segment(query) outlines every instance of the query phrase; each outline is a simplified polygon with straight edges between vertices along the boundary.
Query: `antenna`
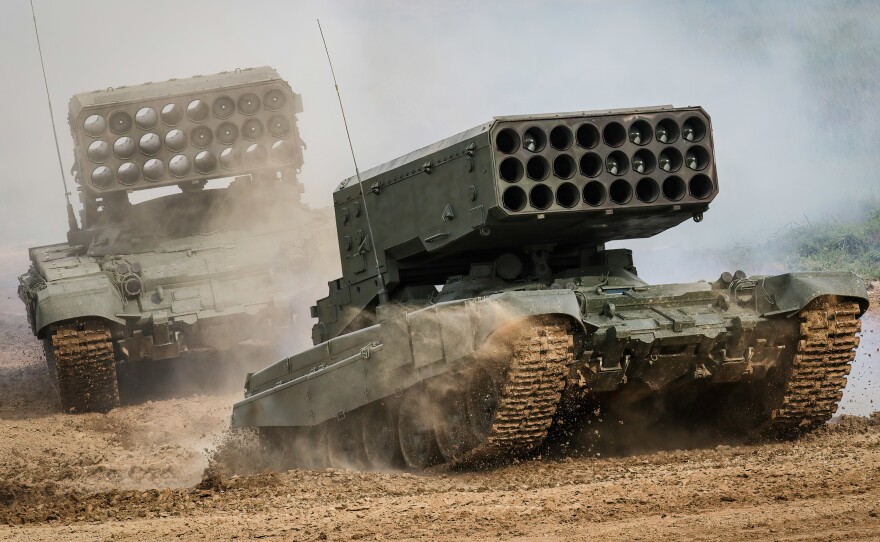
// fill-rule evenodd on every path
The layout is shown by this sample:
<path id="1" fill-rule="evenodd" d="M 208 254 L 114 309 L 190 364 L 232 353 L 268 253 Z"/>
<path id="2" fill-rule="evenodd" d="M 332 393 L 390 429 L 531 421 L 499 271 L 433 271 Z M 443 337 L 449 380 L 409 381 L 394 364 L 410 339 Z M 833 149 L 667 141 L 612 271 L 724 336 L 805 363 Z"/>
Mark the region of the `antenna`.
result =
<path id="1" fill-rule="evenodd" d="M 79 229 L 75 213 L 70 201 L 70 192 L 68 188 L 59 146 L 54 116 L 46 73 L 38 30 L 33 1 L 34 0 L 30 0 L 30 4 L 34 26 L 40 61 L 46 94 L 53 134 L 65 197 L 70 231 L 78 231 Z"/>
<path id="2" fill-rule="evenodd" d="M 329 51 L 319 19 L 316 19 L 329 64 L 346 132 L 362 200 L 370 239 L 373 246 L 373 250 L 378 278 L 378 289 L 379 303 L 383 304 L 388 302 L 388 296 L 380 266 L 378 255 L 376 248 L 368 207 L 362 182 L 346 118 L 340 91 L 332 64 Z"/>

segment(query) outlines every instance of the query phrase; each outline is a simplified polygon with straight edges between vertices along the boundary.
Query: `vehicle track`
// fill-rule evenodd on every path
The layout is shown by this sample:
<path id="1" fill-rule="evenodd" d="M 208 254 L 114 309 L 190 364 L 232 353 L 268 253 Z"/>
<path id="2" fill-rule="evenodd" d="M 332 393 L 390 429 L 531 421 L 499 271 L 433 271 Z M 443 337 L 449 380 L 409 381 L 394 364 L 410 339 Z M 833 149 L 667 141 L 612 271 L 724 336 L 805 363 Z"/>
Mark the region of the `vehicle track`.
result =
<path id="1" fill-rule="evenodd" d="M 524 321 L 512 341 L 510 362 L 501 384 L 498 402 L 489 427 L 481 443 L 455 460 L 452 465 L 461 465 L 490 460 L 503 456 L 510 456 L 528 453 L 541 445 L 552 423 L 565 383 L 565 378 L 573 359 L 573 339 L 568 323 L 554 319 L 542 319 L 537 321 Z"/>
<path id="2" fill-rule="evenodd" d="M 811 431 L 831 419 L 843 394 L 859 340 L 856 335 L 861 329 L 858 303 L 820 300 L 800 313 L 800 335 L 794 355 L 791 361 L 790 372 L 786 375 L 781 400 L 771 411 L 771 427 L 776 434 L 789 435 Z"/>
<path id="3" fill-rule="evenodd" d="M 51 334 L 51 349 L 46 349 L 50 367 L 54 364 L 62 407 L 65 412 L 105 412 L 119 405 L 119 394 L 113 348 L 109 327 L 105 324 L 93 320 L 60 325 Z"/>

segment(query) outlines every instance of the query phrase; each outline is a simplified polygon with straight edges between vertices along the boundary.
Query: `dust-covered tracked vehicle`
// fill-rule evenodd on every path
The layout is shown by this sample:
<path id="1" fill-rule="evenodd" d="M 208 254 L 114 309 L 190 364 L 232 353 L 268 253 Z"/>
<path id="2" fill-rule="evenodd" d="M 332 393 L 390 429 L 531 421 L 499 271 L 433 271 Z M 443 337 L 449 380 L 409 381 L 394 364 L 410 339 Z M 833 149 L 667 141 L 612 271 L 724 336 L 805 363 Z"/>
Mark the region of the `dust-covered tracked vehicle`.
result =
<path id="1" fill-rule="evenodd" d="M 309 268 L 321 254 L 320 246 L 332 245 L 332 236 L 318 239 L 332 222 L 330 212 L 315 211 L 303 204 L 297 174 L 303 163 L 303 144 L 297 129 L 296 114 L 301 111 L 301 99 L 272 68 L 262 67 L 199 77 L 77 94 L 70 101 L 69 121 L 75 145 L 74 173 L 82 205 L 79 225 L 71 209 L 68 242 L 30 249 L 31 269 L 20 277 L 20 292 L 34 333 L 45 342 L 49 364 L 56 376 L 64 411 L 108 410 L 118 404 L 117 363 L 145 363 L 176 358 L 186 351 L 222 351 L 246 341 L 269 340 L 292 323 Z M 129 196 L 143 196 L 146 189 L 165 195 L 134 203 Z M 235 179 L 220 188 L 205 187 L 208 180 Z"/>
<path id="2" fill-rule="evenodd" d="M 694 404 L 715 404 L 705 412 L 733 428 L 794 434 L 816 428 L 833 414 L 858 343 L 859 317 L 868 306 L 864 284 L 852 273 L 792 273 L 769 277 L 725 273 L 714 283 L 650 285 L 638 278 L 629 249 L 605 250 L 605 242 L 653 236 L 692 218 L 698 223 L 719 191 L 710 118 L 700 107 L 654 108 L 500 118 L 401 157 L 343 182 L 333 194 L 343 277 L 329 283 L 330 293 L 314 307 L 313 347 L 248 376 L 245 398 L 234 406 L 232 426 L 261 428 L 274 444 L 313 460 L 314 450 L 329 441 L 329 460 L 379 468 L 401 461 L 414 468 L 524 454 L 539 448 L 563 408 L 576 414 L 578 405 L 609 402 L 621 395 L 690 398 Z"/>

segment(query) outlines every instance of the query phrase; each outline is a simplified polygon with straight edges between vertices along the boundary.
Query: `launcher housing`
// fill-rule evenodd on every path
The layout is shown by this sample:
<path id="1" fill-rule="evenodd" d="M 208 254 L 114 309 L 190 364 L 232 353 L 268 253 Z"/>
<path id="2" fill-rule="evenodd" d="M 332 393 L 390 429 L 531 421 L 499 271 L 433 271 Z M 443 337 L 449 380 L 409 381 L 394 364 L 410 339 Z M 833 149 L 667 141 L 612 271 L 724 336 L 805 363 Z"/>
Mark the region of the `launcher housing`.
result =
<path id="1" fill-rule="evenodd" d="M 442 285 L 452 276 L 467 275 L 473 265 L 489 262 L 512 281 L 547 278 L 581 266 L 602 251 L 607 241 L 651 237 L 692 217 L 699 222 L 718 192 L 711 121 L 702 107 L 657 107 L 555 114 L 501 117 L 363 172 L 360 187 L 355 176 L 340 183 L 333 196 L 343 277 L 329 283 L 331 293 L 312 309 L 319 321 L 312 336 L 316 344 L 354 327 L 360 327 L 378 301 L 380 272 L 393 300 L 407 300 L 419 295 L 419 288 Z"/>
<path id="2" fill-rule="evenodd" d="M 124 205 L 130 192 L 172 185 L 199 186 L 205 181 L 225 177 L 283 178 L 293 183 L 303 163 L 302 151 L 304 144 L 299 136 L 295 115 L 302 111 L 301 99 L 271 67 L 260 67 L 216 74 L 74 94 L 69 105 L 69 119 L 75 154 L 74 172 L 84 206 L 82 218 L 84 230 L 94 226 L 101 211 Z"/>

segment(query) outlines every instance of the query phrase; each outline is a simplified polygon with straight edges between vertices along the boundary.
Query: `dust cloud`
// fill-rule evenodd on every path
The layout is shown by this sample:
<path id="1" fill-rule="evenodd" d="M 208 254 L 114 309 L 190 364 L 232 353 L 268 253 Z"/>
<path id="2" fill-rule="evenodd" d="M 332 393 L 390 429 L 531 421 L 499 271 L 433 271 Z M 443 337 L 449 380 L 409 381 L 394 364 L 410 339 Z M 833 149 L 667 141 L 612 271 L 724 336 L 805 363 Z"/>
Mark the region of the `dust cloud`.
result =
<path id="1" fill-rule="evenodd" d="M 376 6 L 350 1 L 332 3 L 261 1 L 244 8 L 233 3 L 152 1 L 124 3 L 93 0 L 87 6 L 48 0 L 36 2 L 56 119 L 62 121 L 67 97 L 82 91 L 271 63 L 304 96 L 305 112 L 299 115 L 300 130 L 308 144 L 302 176 L 308 203 L 326 205 L 333 186 L 353 173 L 338 106 L 314 18 L 321 18 L 343 94 L 357 156 L 364 169 L 483 122 L 496 115 L 628 107 L 653 104 L 704 105 L 713 119 L 721 192 L 703 223 L 686 225 L 647 243 L 632 244 L 639 250 L 659 249 L 681 255 L 682 249 L 761 239 L 791 222 L 839 212 L 867 193 L 877 193 L 878 158 L 870 143 L 876 139 L 880 35 L 880 8 L 875 2 L 802 1 L 714 3 L 636 1 L 624 3 L 532 2 L 512 7 L 506 2 L 463 3 L 393 2 Z M 9 136 L 0 147 L 0 164 L 20 164 L 20 182 L 2 183 L 0 201 L 10 202 L 0 220 L 0 235 L 7 243 L 31 238 L 50 243 L 65 229 L 65 216 L 28 4 L 4 4 L 0 62 L 17 80 L 0 91 L 0 106 Z M 117 28 L 122 23 L 162 29 L 167 39 L 150 40 L 149 48 L 106 48 L 104 32 L 82 32 L 82 28 Z M 63 159 L 68 169 L 73 155 L 66 127 L 58 126 Z M 677 281 L 672 270 L 662 281 Z M 234 9 L 236 17 L 220 16 Z M 185 46 L 175 36 L 187 36 Z"/>
<path id="2" fill-rule="evenodd" d="M 7 278 L 20 270 L 3 266 L 0 273 L 4 280 L 0 292 L 0 299 L 11 301 L 0 309 L 0 432 L 5 436 L 0 443 L 0 477 L 8 484 L 16 484 L 27 487 L 51 485 L 56 491 L 93 490 L 114 488 L 183 487 L 197 482 L 205 463 L 204 448 L 210 446 L 213 434 L 221 432 L 228 423 L 228 405 L 238 394 L 197 395 L 160 401 L 147 400 L 138 404 L 120 407 L 107 414 L 86 414 L 73 416 L 61 413 L 54 382 L 49 374 L 40 343 L 32 337 L 22 306 Z M 17 257 L 10 260 L 18 267 L 20 263 Z"/>
<path id="3" fill-rule="evenodd" d="M 209 450 L 215 449 L 228 427 L 232 404 L 241 398 L 245 375 L 311 344 L 308 306 L 326 287 L 326 277 L 339 273 L 331 211 L 299 208 L 296 190 L 286 199 L 283 190 L 258 192 L 250 180 L 224 188 L 172 194 L 130 205 L 120 201 L 113 221 L 89 249 L 93 256 L 135 253 L 148 275 L 154 259 L 180 251 L 235 245 L 243 248 L 281 230 L 290 232 L 264 256 L 244 253 L 241 260 L 224 262 L 227 266 L 245 269 L 263 263 L 253 258 L 275 258 L 283 266 L 274 275 L 296 313 L 288 326 L 266 332 L 259 321 L 249 341 L 233 345 L 220 334 L 205 334 L 200 341 L 192 340 L 181 358 L 119 365 L 118 376 L 123 406 L 105 414 L 68 415 L 60 413 L 55 384 L 46 366 L 40 342 L 32 336 L 23 305 L 16 295 L 17 275 L 27 270 L 27 251 L 18 246 L 0 249 L 0 430 L 5 436 L 0 447 L 0 470 L 5 481 L 25 486 L 51 484 L 59 490 L 145 489 L 153 487 L 190 487 L 201 481 Z"/>

